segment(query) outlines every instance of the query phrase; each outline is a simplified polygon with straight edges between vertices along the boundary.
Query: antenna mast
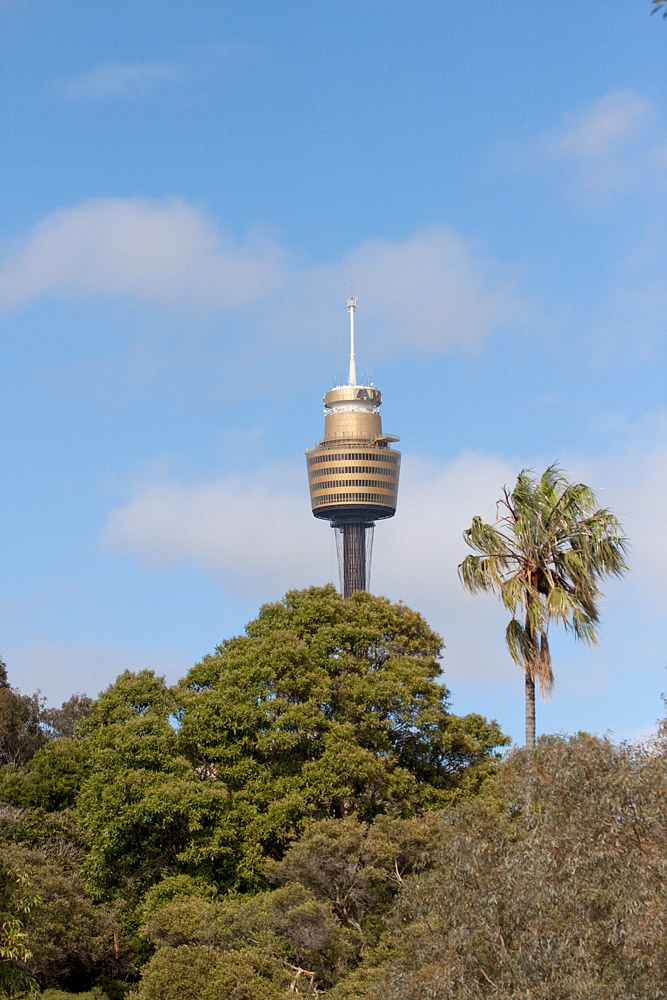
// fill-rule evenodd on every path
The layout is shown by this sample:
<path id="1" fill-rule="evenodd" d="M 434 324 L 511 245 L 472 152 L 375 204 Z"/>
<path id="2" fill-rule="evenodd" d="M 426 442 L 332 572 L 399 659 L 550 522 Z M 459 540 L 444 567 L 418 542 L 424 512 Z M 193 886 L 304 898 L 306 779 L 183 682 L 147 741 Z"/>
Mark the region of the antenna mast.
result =
<path id="1" fill-rule="evenodd" d="M 354 314 L 357 304 L 357 300 L 355 296 L 350 296 L 347 301 L 347 307 L 350 314 L 350 336 L 351 346 L 349 372 L 349 386 L 356 386 L 357 382 L 355 353 L 354 332 Z"/>

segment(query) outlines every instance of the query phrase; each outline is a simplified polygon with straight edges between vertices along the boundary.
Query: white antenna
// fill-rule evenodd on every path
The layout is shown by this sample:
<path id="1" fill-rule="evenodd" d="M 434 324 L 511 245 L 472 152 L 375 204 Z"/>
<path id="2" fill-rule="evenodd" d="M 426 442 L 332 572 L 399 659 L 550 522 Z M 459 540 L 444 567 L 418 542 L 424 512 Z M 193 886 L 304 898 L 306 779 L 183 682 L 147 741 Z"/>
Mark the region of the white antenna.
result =
<path id="1" fill-rule="evenodd" d="M 357 382 L 355 353 L 354 332 L 354 314 L 357 304 L 357 300 L 355 296 L 350 296 L 347 301 L 347 307 L 350 314 L 350 336 L 351 344 L 349 374 L 349 386 L 356 386 Z"/>

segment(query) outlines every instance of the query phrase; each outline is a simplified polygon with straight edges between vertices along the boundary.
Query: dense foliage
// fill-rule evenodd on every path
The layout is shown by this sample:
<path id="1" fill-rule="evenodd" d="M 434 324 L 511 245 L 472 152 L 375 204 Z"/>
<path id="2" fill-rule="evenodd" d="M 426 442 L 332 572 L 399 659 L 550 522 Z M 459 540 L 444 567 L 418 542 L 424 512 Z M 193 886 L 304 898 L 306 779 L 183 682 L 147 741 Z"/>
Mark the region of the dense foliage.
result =
<path id="1" fill-rule="evenodd" d="M 423 866 L 422 857 L 436 833 L 439 818 L 434 814 L 421 819 L 402 819 L 380 816 L 370 825 L 354 817 L 316 822 L 287 852 L 281 861 L 267 864 L 267 876 L 275 888 L 254 894 L 220 900 L 176 899 L 148 914 L 146 930 L 158 949 L 144 969 L 136 1000 L 229 996 L 231 1000 L 280 997 L 289 989 L 301 995 L 315 995 L 344 979 L 380 941 L 384 919 L 407 875 Z"/>
<path id="2" fill-rule="evenodd" d="M 216 879 L 224 878 L 243 888 L 255 886 L 264 856 L 278 857 L 307 820 L 355 815 L 368 821 L 380 813 L 406 815 L 451 796 L 484 772 L 495 747 L 505 741 L 497 726 L 474 714 L 461 719 L 448 712 L 448 690 L 437 681 L 442 641 L 416 612 L 361 591 L 344 601 L 333 587 L 290 592 L 282 603 L 264 606 L 243 637 L 232 639 L 192 670 L 179 686 L 179 742 L 200 773 L 225 789 L 227 806 L 217 825 L 215 841 L 206 845 Z"/>
<path id="3" fill-rule="evenodd" d="M 28 936 L 25 926 L 25 922 L 31 910 L 39 901 L 30 893 L 28 873 L 18 869 L 6 855 L 0 855 L 0 996 L 28 995 L 33 991 L 34 981 L 23 967 L 33 958 L 28 943 Z"/>
<path id="4" fill-rule="evenodd" d="M 387 938 L 389 955 L 377 968 L 372 960 L 359 986 L 349 983 L 331 995 L 339 1000 L 376 997 L 385 1000 L 411 1000 L 415 997 L 510 1000 L 648 1000 L 664 995 L 667 960 L 667 855 L 664 838 L 667 821 L 667 748 L 664 739 L 650 748 L 615 747 L 606 741 L 582 735 L 572 739 L 547 739 L 534 752 L 515 752 L 503 766 L 485 796 L 461 805 L 445 817 L 430 869 L 409 881 L 393 913 Z"/>
<path id="5" fill-rule="evenodd" d="M 206 929 L 177 939 L 192 967 L 206 969 L 207 989 L 241 997 L 249 981 L 273 982 L 281 991 L 295 979 L 297 993 L 317 978 L 330 984 L 358 963 L 392 901 L 400 871 L 415 867 L 408 845 L 420 842 L 423 811 L 475 793 L 496 764 L 497 748 L 507 742 L 496 724 L 474 714 L 461 718 L 449 713 L 447 689 L 438 681 L 441 639 L 410 609 L 361 592 L 344 601 L 333 587 L 290 592 L 281 603 L 265 606 L 243 635 L 226 641 L 173 688 L 149 671 L 122 674 L 95 702 L 77 694 L 57 710 L 46 710 L 38 697 L 26 699 L 8 687 L 5 744 L 24 747 L 0 769 L 0 818 L 13 862 L 42 898 L 38 914 L 21 924 L 33 955 L 12 955 L 13 968 L 32 973 L 42 988 L 103 988 L 107 995 L 118 996 L 144 965 L 141 995 L 166 995 L 179 982 L 168 924 L 173 912 Z M 332 899 L 314 883 L 318 852 L 345 871 L 354 852 L 360 880 Z M 243 956 L 221 957 L 220 943 L 242 941 Z M 239 928 L 255 926 L 257 941 L 244 939 Z M 212 913 L 220 923 L 222 939 L 208 927 Z M 267 934 L 280 945 L 259 947 Z"/>
<path id="6" fill-rule="evenodd" d="M 37 704 L 37 734 L 32 714 L 6 713 L 7 734 L 31 750 L 0 769 L 0 997 L 18 999 L 37 989 L 48 1000 L 276 1000 L 289 994 L 343 1000 L 627 1000 L 652 1000 L 661 995 L 666 960 L 667 862 L 664 846 L 667 794 L 667 729 L 647 748 L 619 747 L 589 736 L 543 739 L 533 751 L 514 751 L 501 763 L 496 750 L 506 742 L 494 722 L 449 713 L 447 690 L 438 682 L 440 638 L 410 609 L 363 593 L 344 600 L 331 588 L 291 592 L 281 603 L 265 606 L 243 636 L 226 641 L 173 688 L 149 671 L 122 674 L 94 703 L 78 695 L 56 711 Z"/>
<path id="7" fill-rule="evenodd" d="M 544 739 L 535 751 L 515 751 L 477 796 L 409 820 L 378 816 L 371 825 L 352 818 L 315 822 L 279 861 L 266 865 L 274 890 L 223 899 L 179 898 L 158 906 L 147 917 L 146 928 L 157 950 L 144 969 L 136 1000 L 228 996 L 236 1000 L 279 997 L 290 989 L 300 995 L 326 995 L 335 1000 L 451 1000 L 653 1000 L 663 994 L 667 952 L 667 858 L 663 841 L 667 810 L 667 746 L 664 739 L 647 748 L 620 747 L 582 733 L 578 737 Z"/>

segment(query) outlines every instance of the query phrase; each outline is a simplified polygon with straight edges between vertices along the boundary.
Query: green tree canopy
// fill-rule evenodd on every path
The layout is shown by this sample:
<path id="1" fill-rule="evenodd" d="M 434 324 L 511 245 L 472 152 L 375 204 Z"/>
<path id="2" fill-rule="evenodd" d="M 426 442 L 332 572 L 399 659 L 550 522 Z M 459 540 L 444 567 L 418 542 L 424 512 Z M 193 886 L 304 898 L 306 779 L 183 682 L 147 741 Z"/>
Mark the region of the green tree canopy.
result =
<path id="1" fill-rule="evenodd" d="M 38 693 L 31 695 L 23 695 L 9 684 L 5 663 L 0 659 L 0 765 L 8 764 L 14 767 L 19 767 L 32 758 L 35 753 L 46 741 L 46 736 L 41 727 L 41 716 L 43 705 Z"/>
<path id="2" fill-rule="evenodd" d="M 253 971 L 245 967 L 243 989 L 260 997 L 272 996 L 291 983 L 291 993 L 315 996 L 327 991 L 357 966 L 362 955 L 376 944 L 386 915 L 408 872 L 418 870 L 442 823 L 441 816 L 435 814 L 404 820 L 380 815 L 369 825 L 353 816 L 316 822 L 289 849 L 282 862 L 269 863 L 269 880 L 279 888 L 244 897 L 233 895 L 223 900 L 178 897 L 148 913 L 146 931 L 158 951 L 143 971 L 139 997 L 143 1000 L 160 1000 L 155 973 L 170 970 L 175 981 L 182 981 L 192 957 L 207 955 L 213 969 L 244 967 L 242 957 L 251 953 L 262 960 Z M 187 982 L 188 996 L 207 989 L 207 964 L 197 982 L 192 975 Z"/>
<path id="3" fill-rule="evenodd" d="M 40 905 L 24 918 L 24 922 L 30 955 L 25 967 L 42 988 L 59 985 L 75 989 L 101 979 L 124 975 L 127 970 L 127 951 L 123 944 L 118 958 L 114 948 L 114 931 L 118 940 L 119 923 L 116 915 L 108 908 L 95 904 L 85 892 L 78 871 L 78 857 L 68 846 L 57 841 L 44 844 L 41 850 L 11 849 L 11 856 L 29 878 L 30 889 L 40 900 Z"/>
<path id="4" fill-rule="evenodd" d="M 357 952 L 375 942 L 384 917 L 407 875 L 421 867 L 442 822 L 439 811 L 429 811 L 423 816 L 404 819 L 380 815 L 370 824 L 360 822 L 355 816 L 338 819 L 321 820 L 308 827 L 303 836 L 291 846 L 280 862 L 267 862 L 267 872 L 270 882 L 275 885 L 297 883 L 306 887 L 319 899 L 328 903 L 342 925 L 357 932 L 355 939 Z"/>
<path id="5" fill-rule="evenodd" d="M 227 641 L 191 671 L 179 686 L 179 742 L 199 773 L 225 788 L 230 802 L 226 828 L 218 831 L 217 848 L 240 855 L 240 876 L 252 882 L 264 856 L 278 857 L 306 821 L 355 814 L 366 821 L 383 812 L 406 815 L 456 794 L 462 783 L 486 771 L 497 747 L 507 742 L 497 726 L 474 714 L 461 719 L 448 712 L 448 690 L 437 682 L 442 641 L 417 612 L 361 591 L 344 600 L 331 586 L 288 593 L 283 601 L 263 607 L 244 635 Z"/>
<path id="6" fill-rule="evenodd" d="M 512 616 L 506 632 L 506 640 L 511 656 L 524 671 L 526 692 L 526 746 L 535 745 L 535 682 L 539 681 L 542 695 L 550 693 L 554 684 L 548 640 L 550 622 L 559 623 L 589 644 L 597 641 L 599 582 L 606 575 L 620 575 L 627 569 L 624 557 L 626 544 L 619 521 L 609 510 L 599 508 L 594 492 L 584 484 L 571 484 L 556 466 L 552 464 L 537 482 L 525 469 L 521 472 L 511 493 L 505 488 L 502 499 L 498 501 L 499 518 L 492 526 L 477 516 L 464 534 L 465 542 L 478 554 L 467 556 L 458 569 L 465 587 L 473 593 L 495 589 Z"/>
<path id="7" fill-rule="evenodd" d="M 86 770 L 75 805 L 79 820 L 90 839 L 90 849 L 83 867 L 89 889 L 108 899 L 120 895 L 131 908 L 137 904 L 147 887 L 178 870 L 183 851 L 195 851 L 195 841 L 209 837 L 227 803 L 224 788 L 202 780 L 180 749 L 178 733 L 169 720 L 176 708 L 173 695 L 163 679 L 146 670 L 136 674 L 126 671 L 98 699 L 90 716 L 80 725 L 80 740 L 85 748 Z"/>
<path id="8" fill-rule="evenodd" d="M 402 879 L 421 864 L 416 856 L 428 844 L 431 826 L 421 815 L 432 806 L 451 804 L 477 790 L 497 765 L 498 748 L 507 742 L 497 725 L 478 715 L 459 717 L 449 712 L 449 692 L 439 681 L 442 639 L 410 608 L 361 592 L 345 600 L 331 587 L 290 592 L 282 601 L 264 606 L 245 634 L 225 641 L 173 688 L 151 671 L 125 672 L 93 703 L 76 695 L 44 720 L 46 743 L 27 760 L 0 769 L 0 832 L 10 840 L 13 856 L 30 874 L 44 902 L 40 919 L 24 924 L 33 958 L 27 968 L 44 988 L 121 990 L 120 979 L 133 976 L 150 946 L 140 929 L 144 924 L 156 952 L 141 980 L 140 997 L 269 996 L 331 987 L 357 965 L 362 953 L 373 946 Z"/>
<path id="9" fill-rule="evenodd" d="M 438 682 L 441 638 L 411 609 L 362 592 L 344 601 L 333 587 L 290 592 L 282 602 L 264 606 L 243 635 L 226 641 L 172 689 L 150 672 L 124 673 L 96 702 L 91 715 L 79 724 L 74 745 L 83 748 L 85 771 L 77 798 L 77 814 L 92 844 L 84 868 L 89 888 L 108 899 L 120 894 L 135 907 L 149 888 L 183 875 L 219 889 L 255 890 L 265 886 L 265 859 L 277 858 L 310 821 L 355 815 L 366 822 L 378 814 L 407 815 L 473 790 L 493 765 L 496 749 L 507 741 L 496 724 L 474 714 L 461 718 L 448 712 L 448 690 Z"/>
<path id="10" fill-rule="evenodd" d="M 145 969 L 139 990 L 133 995 L 136 1000 L 244 1000 L 284 1000 L 295 973 L 267 954 L 263 948 L 251 947 L 224 953 L 211 946 L 187 944 L 174 948 L 161 948 Z"/>
<path id="11" fill-rule="evenodd" d="M 36 983 L 25 970 L 25 964 L 31 957 L 25 923 L 34 907 L 39 904 L 39 899 L 34 895 L 28 873 L 22 869 L 4 851 L 0 856 L 0 997 L 8 998 L 29 996 L 36 992 Z"/>
<path id="12" fill-rule="evenodd" d="M 21 807 L 34 807 L 50 812 L 59 811 L 74 805 L 82 781 L 86 773 L 88 745 L 83 741 L 64 739 L 49 740 L 23 767 L 6 766 L 0 769 L 0 800 Z"/>

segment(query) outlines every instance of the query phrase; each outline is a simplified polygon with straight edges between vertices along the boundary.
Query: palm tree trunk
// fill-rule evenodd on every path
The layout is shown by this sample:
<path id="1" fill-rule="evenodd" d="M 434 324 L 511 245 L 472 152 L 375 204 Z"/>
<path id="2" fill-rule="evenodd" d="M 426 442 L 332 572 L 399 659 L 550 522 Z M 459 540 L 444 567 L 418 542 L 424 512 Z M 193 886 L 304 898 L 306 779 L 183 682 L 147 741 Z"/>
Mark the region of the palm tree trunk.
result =
<path id="1" fill-rule="evenodd" d="M 530 619 L 530 609 L 532 601 L 530 594 L 526 596 L 526 610 L 524 627 L 527 638 L 527 653 L 524 665 L 525 679 L 525 742 L 526 748 L 533 749 L 535 745 L 535 677 L 537 673 L 537 662 L 539 653 L 535 638 L 533 626 Z M 531 585 L 531 576 L 529 572 L 527 583 Z"/>
<path id="2" fill-rule="evenodd" d="M 526 748 L 534 749 L 535 745 L 535 682 L 534 677 L 530 676 L 526 669 L 525 678 L 525 742 Z"/>

